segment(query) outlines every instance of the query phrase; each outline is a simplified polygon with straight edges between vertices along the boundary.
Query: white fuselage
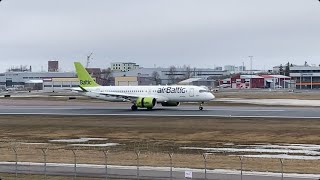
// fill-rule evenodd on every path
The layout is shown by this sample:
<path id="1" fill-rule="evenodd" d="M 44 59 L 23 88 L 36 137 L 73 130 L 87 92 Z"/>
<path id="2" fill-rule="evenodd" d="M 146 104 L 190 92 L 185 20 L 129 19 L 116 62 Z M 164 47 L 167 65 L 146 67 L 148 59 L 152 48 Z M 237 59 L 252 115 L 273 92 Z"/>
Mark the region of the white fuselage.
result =
<path id="1" fill-rule="evenodd" d="M 118 102 L 127 101 L 126 99 L 119 97 L 105 95 L 100 93 L 117 93 L 135 95 L 143 97 L 152 97 L 156 98 L 158 103 L 165 102 L 206 102 L 211 100 L 215 98 L 213 94 L 205 88 L 196 86 L 179 86 L 175 85 L 173 86 L 110 86 L 88 87 L 85 89 L 89 92 L 84 92 L 84 95 L 94 98 L 100 99 L 108 101 L 114 101 Z"/>

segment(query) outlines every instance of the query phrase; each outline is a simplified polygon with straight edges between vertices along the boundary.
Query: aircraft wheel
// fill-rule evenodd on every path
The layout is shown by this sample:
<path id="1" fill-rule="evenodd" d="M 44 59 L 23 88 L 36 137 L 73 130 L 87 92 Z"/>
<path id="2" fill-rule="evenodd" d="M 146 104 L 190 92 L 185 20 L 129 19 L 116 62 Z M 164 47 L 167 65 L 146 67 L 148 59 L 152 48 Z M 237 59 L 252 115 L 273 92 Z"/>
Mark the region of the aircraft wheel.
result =
<path id="1" fill-rule="evenodd" d="M 201 110 L 202 112 L 203 108 L 202 105 L 201 107 L 200 105 L 199 110 Z"/>
<path id="2" fill-rule="evenodd" d="M 136 105 L 132 105 L 131 108 L 132 111 L 136 111 L 138 108 Z"/>

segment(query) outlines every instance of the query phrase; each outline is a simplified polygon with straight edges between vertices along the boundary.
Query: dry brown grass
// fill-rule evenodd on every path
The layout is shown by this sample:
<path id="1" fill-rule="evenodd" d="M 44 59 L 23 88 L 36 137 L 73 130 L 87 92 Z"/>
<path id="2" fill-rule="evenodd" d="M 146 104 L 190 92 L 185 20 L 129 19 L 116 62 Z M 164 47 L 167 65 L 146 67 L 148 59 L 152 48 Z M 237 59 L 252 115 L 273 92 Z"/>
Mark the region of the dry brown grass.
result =
<path id="1" fill-rule="evenodd" d="M 14 156 L 9 141 L 46 142 L 51 139 L 87 137 L 100 137 L 109 138 L 108 142 L 117 142 L 123 145 L 116 147 L 110 149 L 110 157 L 109 161 L 111 164 L 130 165 L 135 165 L 136 159 L 133 149 L 138 149 L 142 152 L 141 157 L 141 164 L 146 165 L 168 166 L 169 160 L 168 152 L 174 151 L 174 163 L 175 167 L 182 167 L 203 168 L 203 160 L 201 156 L 202 151 L 185 151 L 178 148 L 182 146 L 221 147 L 225 143 L 231 142 L 235 144 L 276 143 L 301 143 L 320 144 L 320 139 L 319 134 L 320 124 L 319 120 L 280 119 L 220 118 L 200 118 L 186 117 L 182 118 L 154 117 L 152 119 L 143 117 L 110 117 L 92 116 L 88 117 L 36 116 L 0 116 L 0 138 L 3 142 L 0 149 L 1 161 L 14 161 Z M 278 171 L 280 164 L 278 160 L 268 159 L 261 160 L 254 158 L 246 158 L 244 168 L 248 170 L 273 171 Z M 285 172 L 303 172 L 317 173 L 320 168 L 318 161 L 287 160 L 285 168 Z M 48 158 L 48 162 L 58 162 L 73 163 L 73 156 L 71 150 L 66 150 L 64 144 L 56 144 L 49 147 Z M 224 168 L 239 169 L 239 161 L 237 157 L 230 157 L 223 154 L 210 155 L 208 167 L 212 169 L 215 168 Z M 19 161 L 31 161 L 42 162 L 41 152 L 38 146 L 32 145 L 19 145 Z M 77 152 L 79 159 L 78 163 L 93 163 L 104 164 L 103 153 L 97 149 L 91 149 L 82 149 Z"/>
<path id="2" fill-rule="evenodd" d="M 177 117 L 154 117 L 150 118 L 144 117 L 109 117 L 93 116 L 89 117 L 77 116 L 69 116 L 65 117 L 59 116 L 42 116 L 0 116 L 0 139 L 12 139 L 26 141 L 39 141 L 44 142 L 50 139 L 80 137 L 106 137 L 110 139 L 122 142 L 131 142 L 156 141 L 167 142 L 201 144 L 215 144 L 218 142 L 231 142 L 241 144 L 260 143 L 264 142 L 277 143 L 320 143 L 319 133 L 320 125 L 320 120 L 294 119 L 271 119 L 229 118 L 185 117 L 181 118 Z"/>

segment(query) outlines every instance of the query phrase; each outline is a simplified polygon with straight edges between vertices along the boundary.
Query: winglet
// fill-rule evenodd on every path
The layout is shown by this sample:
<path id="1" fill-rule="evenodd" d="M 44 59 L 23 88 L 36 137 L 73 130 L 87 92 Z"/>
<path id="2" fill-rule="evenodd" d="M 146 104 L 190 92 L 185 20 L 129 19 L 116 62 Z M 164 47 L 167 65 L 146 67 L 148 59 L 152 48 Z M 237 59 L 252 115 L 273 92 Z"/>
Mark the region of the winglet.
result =
<path id="1" fill-rule="evenodd" d="M 83 88 L 88 87 L 94 87 L 99 86 L 101 85 L 97 84 L 89 74 L 87 71 L 80 62 L 74 62 L 75 67 L 78 78 L 80 82 L 80 87 L 83 91 Z"/>

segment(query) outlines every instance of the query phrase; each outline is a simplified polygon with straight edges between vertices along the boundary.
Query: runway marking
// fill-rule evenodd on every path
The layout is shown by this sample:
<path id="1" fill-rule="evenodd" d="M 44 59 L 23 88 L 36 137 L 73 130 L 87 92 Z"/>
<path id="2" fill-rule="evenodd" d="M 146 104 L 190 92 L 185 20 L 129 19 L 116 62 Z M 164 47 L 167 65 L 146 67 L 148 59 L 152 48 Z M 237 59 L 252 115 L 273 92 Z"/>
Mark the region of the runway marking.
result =
<path id="1" fill-rule="evenodd" d="M 73 110 L 71 109 L 77 110 L 81 109 L 100 110 L 131 110 L 128 108 L 108 108 L 90 107 L 48 107 L 40 107 L 35 106 L 31 107 L 23 107 L 5 108 L 0 109 L 3 110 L 26 110 L 35 109 L 35 108 L 39 110 Z M 204 110 L 209 111 L 224 111 L 243 112 L 282 112 L 289 111 L 291 110 L 275 109 L 252 109 L 215 109 L 211 108 L 209 109 L 207 108 Z M 177 109 L 161 108 L 159 108 L 163 110 L 180 111 L 189 111 L 191 110 L 198 111 L 198 109 L 189 108 Z M 154 109 L 157 110 L 157 108 Z"/>
<path id="2" fill-rule="evenodd" d="M 290 119 L 320 119 L 320 117 L 309 117 L 289 116 L 253 116 L 225 115 L 174 115 L 154 114 L 86 114 L 66 113 L 0 113 L 0 115 L 47 115 L 66 116 L 130 116 L 153 117 L 214 117 L 233 118 L 266 118 L 270 119 L 271 118 Z"/>

